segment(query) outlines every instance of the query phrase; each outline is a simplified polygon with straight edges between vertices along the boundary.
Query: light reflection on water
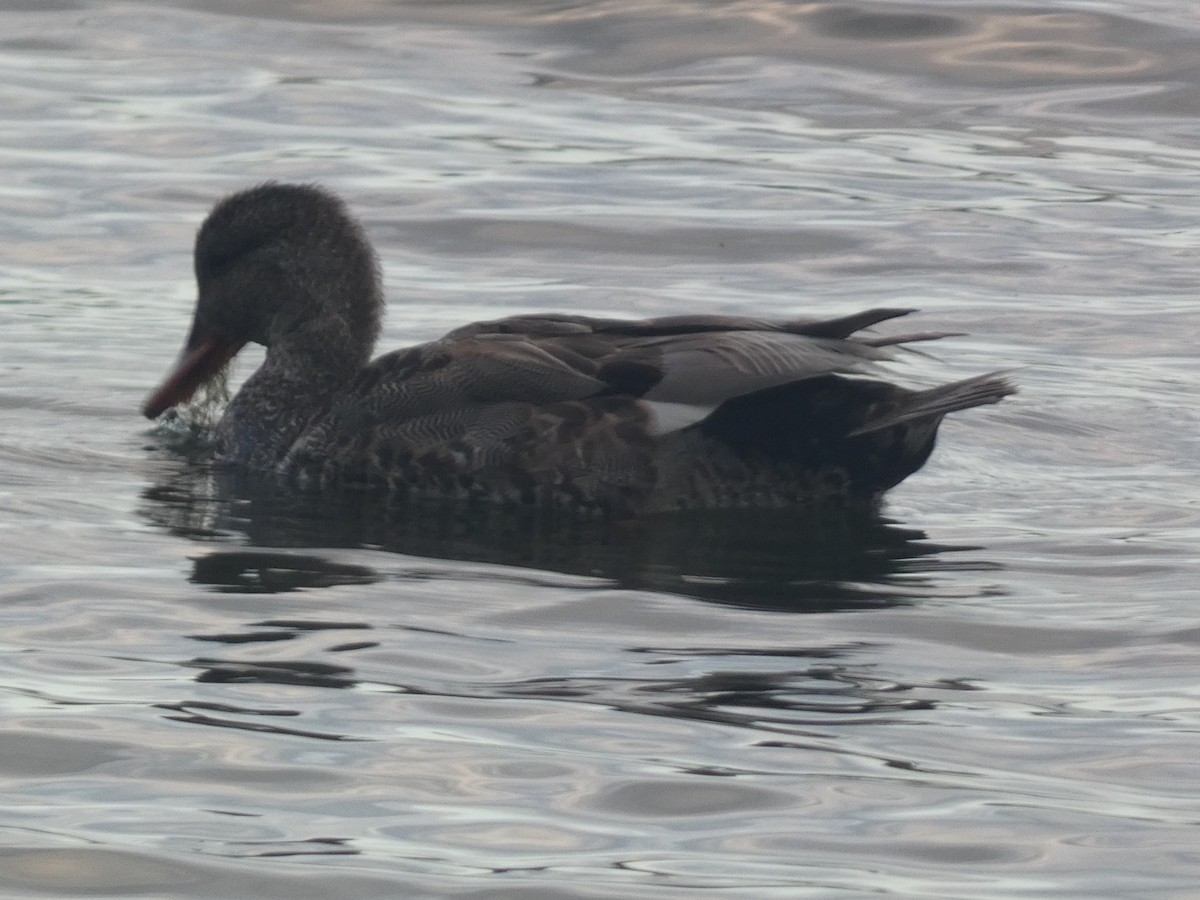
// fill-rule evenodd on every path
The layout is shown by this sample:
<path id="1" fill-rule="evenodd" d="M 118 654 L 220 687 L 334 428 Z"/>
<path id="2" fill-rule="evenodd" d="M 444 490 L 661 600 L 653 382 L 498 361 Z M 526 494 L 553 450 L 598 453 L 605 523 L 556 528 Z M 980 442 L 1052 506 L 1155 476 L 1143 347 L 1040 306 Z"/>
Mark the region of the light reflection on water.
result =
<path id="1" fill-rule="evenodd" d="M 1196 661 L 1197 405 L 1194 400 L 1198 21 L 1185 2 L 1074 5 L 717 3 L 485 4 L 96 3 L 0 3 L 6 177 L 0 220 L 0 596 L 3 606 L 0 887 L 9 892 L 261 896 L 669 896 L 704 887 L 731 896 L 826 896 L 887 891 L 915 896 L 1186 895 L 1197 881 Z M 932 464 L 895 492 L 886 517 L 850 527 L 736 516 L 622 528 L 437 511 L 401 520 L 226 482 L 168 450 L 135 410 L 182 340 L 191 301 L 189 246 L 202 212 L 220 193 L 266 178 L 324 181 L 347 196 L 381 248 L 391 305 L 384 346 L 431 337 L 466 320 L 545 308 L 647 316 L 689 310 L 787 314 L 878 305 L 922 306 L 930 327 L 972 332 L 940 353 L 951 376 L 1016 365 L 1023 393 L 1000 407 L 948 422 Z"/>

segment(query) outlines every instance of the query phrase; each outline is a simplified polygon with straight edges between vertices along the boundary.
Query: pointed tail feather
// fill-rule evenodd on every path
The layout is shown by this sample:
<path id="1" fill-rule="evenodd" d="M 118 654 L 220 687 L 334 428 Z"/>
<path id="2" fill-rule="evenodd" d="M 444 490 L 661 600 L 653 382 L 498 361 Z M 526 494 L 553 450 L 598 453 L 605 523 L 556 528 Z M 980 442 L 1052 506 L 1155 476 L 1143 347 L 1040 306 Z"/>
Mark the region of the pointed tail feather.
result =
<path id="1" fill-rule="evenodd" d="M 966 332 L 926 332 L 910 333 L 874 338 L 864 338 L 860 337 L 855 339 L 860 343 L 875 347 L 882 347 L 921 342 L 940 340 L 945 338 L 965 336 Z"/>
<path id="2" fill-rule="evenodd" d="M 1016 387 L 1004 377 L 1005 373 L 995 372 L 966 379 L 926 390 L 914 392 L 897 406 L 881 411 L 882 415 L 869 421 L 851 433 L 850 436 L 865 434 L 895 425 L 916 420 L 934 418 L 939 419 L 950 413 L 978 406 L 996 403 L 1017 391 Z"/>
<path id="3" fill-rule="evenodd" d="M 918 310 L 907 308 L 876 308 L 841 317 L 824 320 L 796 320 L 782 324 L 781 330 L 813 337 L 844 339 L 863 329 L 887 320 L 908 315 Z"/>

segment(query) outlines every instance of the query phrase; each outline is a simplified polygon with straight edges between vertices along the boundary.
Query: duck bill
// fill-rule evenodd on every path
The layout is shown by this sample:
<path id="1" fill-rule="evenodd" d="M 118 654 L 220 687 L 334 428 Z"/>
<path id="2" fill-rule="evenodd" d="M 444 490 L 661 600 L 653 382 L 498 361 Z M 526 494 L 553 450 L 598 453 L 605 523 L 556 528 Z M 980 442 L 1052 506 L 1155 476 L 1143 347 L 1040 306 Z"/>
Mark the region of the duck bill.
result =
<path id="1" fill-rule="evenodd" d="M 233 342 L 197 323 L 193 324 L 192 330 L 176 365 L 160 385 L 145 401 L 141 411 L 147 418 L 154 419 L 172 407 L 187 402 L 202 385 L 219 373 L 240 350 L 246 342 Z"/>

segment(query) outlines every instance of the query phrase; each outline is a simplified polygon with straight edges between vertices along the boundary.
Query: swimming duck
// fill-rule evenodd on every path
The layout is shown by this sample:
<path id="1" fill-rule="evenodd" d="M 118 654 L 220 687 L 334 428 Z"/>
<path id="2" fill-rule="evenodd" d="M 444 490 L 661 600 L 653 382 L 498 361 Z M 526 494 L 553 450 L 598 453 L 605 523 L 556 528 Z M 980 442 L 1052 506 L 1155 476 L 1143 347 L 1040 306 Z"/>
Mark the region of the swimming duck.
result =
<path id="1" fill-rule="evenodd" d="M 437 340 L 371 358 L 385 306 L 376 256 L 360 225 L 337 197 L 317 186 L 268 183 L 229 196 L 216 205 L 198 231 L 193 258 L 199 293 L 191 329 L 179 362 L 142 408 L 151 419 L 188 400 L 250 341 L 266 346 L 266 358 L 228 405 L 214 432 L 218 462 L 274 473 L 310 488 L 369 487 L 406 497 L 484 498 L 517 504 L 637 514 L 694 508 L 761 507 L 819 508 L 871 502 L 925 464 L 944 415 L 998 401 L 1015 390 L 1000 374 L 983 375 L 925 390 L 910 390 L 871 376 L 906 343 L 948 336 L 939 332 L 867 337 L 860 331 L 913 310 L 875 309 L 839 317 L 778 321 L 733 316 L 685 315 L 639 320 L 548 314 L 521 315 L 462 326 Z"/>

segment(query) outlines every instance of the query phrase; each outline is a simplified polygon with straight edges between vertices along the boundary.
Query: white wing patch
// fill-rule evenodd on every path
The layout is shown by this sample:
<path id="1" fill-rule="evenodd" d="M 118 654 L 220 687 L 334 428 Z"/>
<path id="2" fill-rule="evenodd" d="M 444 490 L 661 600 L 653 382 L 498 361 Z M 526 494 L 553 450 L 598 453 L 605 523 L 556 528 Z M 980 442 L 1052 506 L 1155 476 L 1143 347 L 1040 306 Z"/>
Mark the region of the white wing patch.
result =
<path id="1" fill-rule="evenodd" d="M 680 430 L 705 419 L 716 409 L 716 404 L 698 404 L 642 400 L 641 405 L 648 410 L 651 416 L 651 434 L 658 436 Z"/>

